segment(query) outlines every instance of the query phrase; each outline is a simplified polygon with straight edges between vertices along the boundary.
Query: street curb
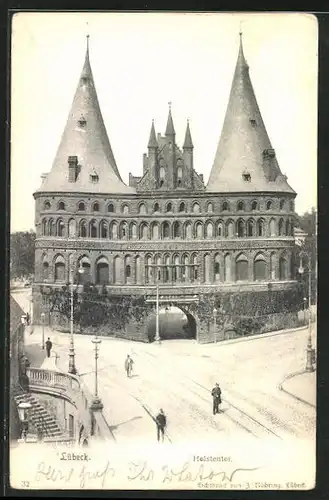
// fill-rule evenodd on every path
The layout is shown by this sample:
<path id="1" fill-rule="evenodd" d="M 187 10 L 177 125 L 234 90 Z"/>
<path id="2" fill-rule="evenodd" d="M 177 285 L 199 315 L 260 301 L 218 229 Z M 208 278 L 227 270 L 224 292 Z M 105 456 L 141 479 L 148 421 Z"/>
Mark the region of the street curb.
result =
<path id="1" fill-rule="evenodd" d="M 299 370 L 301 371 L 294 372 L 286 376 L 278 386 L 278 389 L 299 401 L 313 408 L 317 408 L 315 407 L 317 406 L 299 397 L 283 388 L 283 384 L 290 379 L 302 374 L 307 373 L 306 370 Z"/>

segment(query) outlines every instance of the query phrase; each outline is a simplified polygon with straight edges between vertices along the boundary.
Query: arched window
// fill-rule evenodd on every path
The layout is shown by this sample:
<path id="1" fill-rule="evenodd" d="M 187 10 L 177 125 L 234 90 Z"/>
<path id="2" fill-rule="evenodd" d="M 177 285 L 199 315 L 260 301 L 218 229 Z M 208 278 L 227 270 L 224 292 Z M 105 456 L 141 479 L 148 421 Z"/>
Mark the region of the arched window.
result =
<path id="1" fill-rule="evenodd" d="M 267 210 L 271 210 L 273 205 L 272 201 L 270 200 L 269 199 L 266 203 L 266 208 Z"/>
<path id="2" fill-rule="evenodd" d="M 146 259 L 146 281 L 147 283 L 151 283 L 153 280 L 153 276 L 154 276 L 153 272 L 152 263 L 152 258 L 151 256 L 147 256 Z"/>
<path id="3" fill-rule="evenodd" d="M 108 226 L 106 222 L 107 221 L 101 221 L 100 228 L 100 232 L 101 238 L 107 238 L 108 236 Z"/>
<path id="4" fill-rule="evenodd" d="M 249 219 L 247 223 L 247 236 L 249 237 L 253 237 L 255 233 L 254 230 L 255 225 L 253 220 L 251 219 Z"/>
<path id="5" fill-rule="evenodd" d="M 136 274 L 136 283 L 139 284 L 142 282 L 141 267 L 141 259 L 137 254 L 135 262 Z"/>
<path id="6" fill-rule="evenodd" d="M 58 210 L 65 210 L 65 205 L 63 201 L 62 201 L 60 202 L 59 202 L 58 206 Z"/>
<path id="7" fill-rule="evenodd" d="M 280 210 L 283 210 L 285 207 L 285 201 L 286 200 L 282 199 L 280 201 Z"/>
<path id="8" fill-rule="evenodd" d="M 232 280 L 232 261 L 231 256 L 230 254 L 226 254 L 224 257 L 224 280 L 227 282 L 231 282 Z"/>
<path id="9" fill-rule="evenodd" d="M 199 271 L 198 260 L 196 255 L 195 254 L 192 258 L 192 279 L 193 281 L 197 281 L 199 277 Z"/>
<path id="10" fill-rule="evenodd" d="M 47 236 L 48 234 L 48 224 L 47 219 L 43 219 L 42 222 L 42 234 L 43 236 Z"/>
<path id="11" fill-rule="evenodd" d="M 173 274 L 172 278 L 174 282 L 175 281 L 180 281 L 180 274 L 179 257 L 177 254 L 174 258 L 174 265 L 172 270 Z"/>
<path id="12" fill-rule="evenodd" d="M 220 255 L 216 253 L 214 263 L 214 267 L 215 281 L 220 281 Z"/>
<path id="13" fill-rule="evenodd" d="M 64 222 L 60 219 L 57 224 L 57 236 L 62 237 L 64 236 L 65 232 L 65 227 Z"/>
<path id="14" fill-rule="evenodd" d="M 294 202 L 292 199 L 290 202 L 290 211 L 293 212 L 294 212 Z"/>
<path id="15" fill-rule="evenodd" d="M 259 219 L 257 222 L 257 236 L 260 237 L 264 236 L 265 232 L 264 229 L 264 223 L 263 219 Z"/>
<path id="16" fill-rule="evenodd" d="M 125 280 L 126 283 L 129 283 L 132 277 L 132 267 L 131 258 L 128 254 L 127 256 L 125 256 L 124 264 Z"/>
<path id="17" fill-rule="evenodd" d="M 207 212 L 212 213 L 213 211 L 213 203 L 209 202 L 208 201 L 207 208 Z"/>
<path id="18" fill-rule="evenodd" d="M 95 220 L 93 220 L 90 222 L 89 231 L 89 236 L 92 238 L 97 238 L 97 225 Z"/>
<path id="19" fill-rule="evenodd" d="M 169 202 L 166 207 L 166 212 L 172 212 L 172 204 L 173 203 Z"/>
<path id="20" fill-rule="evenodd" d="M 114 212 L 114 207 L 113 203 L 110 203 L 107 208 L 108 212 Z"/>
<path id="21" fill-rule="evenodd" d="M 177 169 L 177 186 L 181 186 L 182 185 L 182 181 L 183 171 L 181 166 L 180 165 Z"/>
<path id="22" fill-rule="evenodd" d="M 102 285 L 107 285 L 109 282 L 109 267 L 107 259 L 104 257 L 102 257 L 97 260 L 96 267 L 96 283 Z"/>
<path id="23" fill-rule="evenodd" d="M 174 238 L 180 238 L 181 236 L 181 227 L 180 222 L 176 221 L 175 220 L 173 227 L 173 234 Z"/>
<path id="24" fill-rule="evenodd" d="M 222 211 L 229 211 L 229 205 L 227 201 L 224 201 L 222 205 Z"/>
<path id="25" fill-rule="evenodd" d="M 78 207 L 78 211 L 85 211 L 85 203 L 83 202 L 79 202 Z"/>
<path id="26" fill-rule="evenodd" d="M 43 262 L 43 280 L 48 280 L 49 276 L 49 266 L 48 262 Z"/>
<path id="27" fill-rule="evenodd" d="M 87 228 L 86 223 L 85 221 L 81 221 L 79 225 L 79 237 L 87 237 Z"/>
<path id="28" fill-rule="evenodd" d="M 166 256 L 164 260 L 165 260 L 165 266 L 163 269 L 163 280 L 164 282 L 168 282 L 170 279 L 170 260 L 169 256 Z"/>
<path id="29" fill-rule="evenodd" d="M 226 233 L 227 237 L 231 238 L 234 237 L 234 225 L 233 221 L 228 221 L 226 224 Z"/>
<path id="30" fill-rule="evenodd" d="M 195 226 L 195 238 L 198 239 L 203 239 L 204 236 L 203 231 L 203 226 L 201 222 L 197 222 Z"/>
<path id="31" fill-rule="evenodd" d="M 147 213 L 146 206 L 144 203 L 141 203 L 138 208 L 139 215 L 140 214 L 145 214 Z"/>
<path id="32" fill-rule="evenodd" d="M 96 201 L 93 205 L 93 211 L 98 212 L 99 210 L 99 203 L 97 202 Z"/>
<path id="33" fill-rule="evenodd" d="M 113 260 L 113 280 L 115 284 L 119 284 L 121 282 L 122 270 L 122 260 L 120 256 L 115 256 Z"/>
<path id="34" fill-rule="evenodd" d="M 286 280 L 288 277 L 288 265 L 287 260 L 285 256 L 281 256 L 279 260 L 279 279 L 282 280 Z"/>
<path id="35" fill-rule="evenodd" d="M 156 268 L 155 277 L 159 282 L 162 281 L 162 276 L 161 267 L 161 257 L 159 256 L 157 257 L 156 258 L 156 263 L 158 267 Z"/>
<path id="36" fill-rule="evenodd" d="M 130 224 L 129 233 L 129 238 L 132 239 L 136 239 L 137 237 L 137 227 L 135 222 L 133 222 Z"/>
<path id="37" fill-rule="evenodd" d="M 127 204 L 124 204 L 122 207 L 122 213 L 124 214 L 128 214 L 129 212 L 129 208 Z"/>
<path id="38" fill-rule="evenodd" d="M 58 256 L 55 261 L 55 277 L 54 275 L 55 281 L 65 282 L 65 262 L 63 257 L 62 256 Z"/>
<path id="39" fill-rule="evenodd" d="M 207 253 L 204 257 L 204 272 L 205 282 L 209 283 L 212 281 L 211 278 L 210 260 L 210 255 L 208 254 Z"/>
<path id="40" fill-rule="evenodd" d="M 128 263 L 128 265 L 126 265 L 125 272 L 126 278 L 130 278 L 131 276 L 131 267 Z"/>
<path id="41" fill-rule="evenodd" d="M 245 225 L 243 220 L 239 220 L 237 224 L 237 236 L 240 237 L 244 237 L 244 231 Z"/>
<path id="42" fill-rule="evenodd" d="M 259 254 L 255 257 L 254 264 L 254 280 L 257 281 L 263 281 L 267 278 L 266 267 L 266 263 L 265 258 L 263 254 Z"/>
<path id="43" fill-rule="evenodd" d="M 223 226 L 223 222 L 221 221 L 219 221 L 217 225 L 217 236 L 220 237 L 224 236 Z"/>
<path id="44" fill-rule="evenodd" d="M 116 240 L 118 237 L 118 227 L 117 222 L 114 221 L 110 226 L 110 239 Z"/>
<path id="45" fill-rule="evenodd" d="M 289 236 L 291 231 L 290 232 L 290 228 L 291 228 L 289 219 L 287 219 L 286 222 L 285 232 L 286 236 Z"/>
<path id="46" fill-rule="evenodd" d="M 187 222 L 184 227 L 184 235 L 185 239 L 191 239 L 192 237 L 192 227 L 191 222 Z"/>
<path id="47" fill-rule="evenodd" d="M 159 227 L 158 223 L 153 223 L 152 226 L 152 239 L 157 240 L 159 239 Z"/>
<path id="48" fill-rule="evenodd" d="M 184 281 L 188 281 L 190 277 L 190 268 L 188 264 L 189 264 L 189 259 L 188 255 L 184 255 L 182 259 L 182 264 L 183 262 L 184 266 L 182 269 L 182 280 Z"/>
<path id="49" fill-rule="evenodd" d="M 91 273 L 91 267 L 89 259 L 87 257 L 83 257 L 78 264 L 82 267 L 83 273 L 79 274 L 78 278 L 80 284 L 90 284 L 92 280 Z"/>
<path id="50" fill-rule="evenodd" d="M 209 238 L 213 238 L 213 224 L 210 222 L 209 221 L 206 225 L 206 237 Z"/>
<path id="51" fill-rule="evenodd" d="M 159 212 L 159 203 L 155 203 L 154 206 L 153 212 L 154 211 L 155 212 Z"/>
<path id="52" fill-rule="evenodd" d="M 128 227 L 127 222 L 122 222 L 120 228 L 120 239 L 127 239 L 128 235 Z"/>
<path id="53" fill-rule="evenodd" d="M 252 201 L 251 206 L 251 210 L 253 211 L 258 210 L 258 205 L 257 201 L 253 200 L 255 201 Z"/>
<path id="54" fill-rule="evenodd" d="M 179 212 L 185 212 L 185 203 L 183 202 L 181 202 L 179 206 Z"/>
<path id="55" fill-rule="evenodd" d="M 237 205 L 237 210 L 240 211 L 244 211 L 245 209 L 244 203 L 243 201 L 239 201 Z"/>
<path id="56" fill-rule="evenodd" d="M 164 184 L 165 178 L 165 170 L 164 166 L 160 166 L 159 173 L 159 180 L 160 186 L 161 188 Z"/>
<path id="57" fill-rule="evenodd" d="M 275 236 L 276 234 L 276 223 L 274 218 L 272 218 L 269 223 L 269 232 L 270 236 Z"/>
<path id="58" fill-rule="evenodd" d="M 283 219 L 280 219 L 279 222 L 279 236 L 283 236 L 284 234 L 284 223 Z"/>
<path id="59" fill-rule="evenodd" d="M 140 227 L 140 238 L 146 240 L 144 239 L 148 239 L 148 228 L 146 224 L 147 223 L 142 223 Z"/>
<path id="60" fill-rule="evenodd" d="M 170 238 L 170 227 L 168 222 L 164 222 L 162 226 L 162 237 L 168 239 L 166 238 Z"/>
<path id="61" fill-rule="evenodd" d="M 193 213 L 200 213 L 200 205 L 196 202 L 194 202 L 192 206 L 192 209 Z"/>
<path id="62" fill-rule="evenodd" d="M 75 237 L 76 235 L 76 221 L 74 219 L 70 219 L 68 225 L 68 231 L 69 237 Z"/>
<path id="63" fill-rule="evenodd" d="M 276 268 L 275 270 L 276 264 L 275 253 L 271 253 L 270 258 L 270 278 L 271 280 L 275 280 L 276 278 Z"/>
<path id="64" fill-rule="evenodd" d="M 51 205 L 49 201 L 45 201 L 44 204 L 44 210 L 49 210 L 51 207 Z"/>
<path id="65" fill-rule="evenodd" d="M 248 261 L 246 256 L 244 255 L 240 255 L 236 260 L 236 280 L 239 281 L 244 281 L 248 280 Z"/>

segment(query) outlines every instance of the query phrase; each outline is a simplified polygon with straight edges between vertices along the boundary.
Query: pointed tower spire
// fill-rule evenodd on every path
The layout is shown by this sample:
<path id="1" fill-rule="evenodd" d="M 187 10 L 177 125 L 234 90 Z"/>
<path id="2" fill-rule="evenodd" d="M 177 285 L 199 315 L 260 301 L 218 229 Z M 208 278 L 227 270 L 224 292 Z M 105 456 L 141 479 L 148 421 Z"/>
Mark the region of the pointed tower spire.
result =
<path id="1" fill-rule="evenodd" d="M 148 145 L 148 148 L 156 148 L 158 147 L 158 143 L 156 137 L 154 124 L 154 120 L 152 120 L 152 124 L 150 134 Z"/>
<path id="2" fill-rule="evenodd" d="M 175 137 L 175 131 L 172 117 L 171 108 L 171 102 L 169 102 L 169 110 L 167 124 L 165 135 L 166 136 L 171 137 L 169 136 Z"/>
<path id="3" fill-rule="evenodd" d="M 87 35 L 87 43 L 84 64 L 68 118 L 52 168 L 42 186 L 42 190 L 51 191 L 115 193 L 132 193 L 134 189 L 124 184 L 119 173 L 106 130 L 100 108 L 94 82 L 89 56 L 89 35 Z"/>
<path id="4" fill-rule="evenodd" d="M 189 124 L 189 120 L 187 120 L 187 125 L 186 130 L 184 143 L 183 145 L 183 149 L 191 149 L 194 147 L 193 144 L 192 140 L 191 135 Z"/>
<path id="5" fill-rule="evenodd" d="M 284 191 L 294 193 L 281 172 L 265 127 L 257 102 L 249 74 L 249 68 L 244 55 L 241 29 L 240 31 L 239 50 L 227 108 L 223 126 L 214 161 L 207 186 L 207 190 L 215 192 L 272 191 Z"/>

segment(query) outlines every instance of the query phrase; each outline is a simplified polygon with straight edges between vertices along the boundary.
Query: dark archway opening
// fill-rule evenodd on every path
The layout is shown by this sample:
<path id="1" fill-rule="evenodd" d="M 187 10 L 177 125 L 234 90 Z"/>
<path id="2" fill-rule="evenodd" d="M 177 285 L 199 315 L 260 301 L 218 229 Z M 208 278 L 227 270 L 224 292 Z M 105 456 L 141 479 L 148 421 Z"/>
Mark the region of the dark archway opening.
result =
<path id="1" fill-rule="evenodd" d="M 165 307 L 161 307 L 159 311 L 159 334 L 161 340 L 180 339 L 196 339 L 197 333 L 197 327 L 195 318 L 190 313 L 186 312 L 175 306 L 167 306 Z M 149 341 L 152 342 L 155 340 L 156 330 L 156 314 L 154 311 L 149 320 L 147 326 L 147 333 Z"/>

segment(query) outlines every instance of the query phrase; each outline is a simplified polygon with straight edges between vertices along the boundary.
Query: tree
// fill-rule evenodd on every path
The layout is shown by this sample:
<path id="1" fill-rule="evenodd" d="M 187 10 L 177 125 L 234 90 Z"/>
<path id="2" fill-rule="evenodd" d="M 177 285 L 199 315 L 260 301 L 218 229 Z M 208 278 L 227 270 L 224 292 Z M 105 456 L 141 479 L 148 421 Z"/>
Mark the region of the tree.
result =
<path id="1" fill-rule="evenodd" d="M 307 272 L 310 266 L 312 278 L 311 279 L 311 286 L 312 302 L 316 302 L 317 279 L 316 275 L 317 263 L 317 212 L 314 206 L 311 210 L 306 212 L 302 215 L 297 215 L 296 218 L 297 225 L 307 234 L 303 247 L 297 247 L 296 252 L 296 268 L 297 273 L 300 261 Z M 305 297 L 308 298 L 308 274 L 305 272 L 301 278 L 301 284 L 303 288 Z M 300 253 L 305 252 L 308 257 Z M 310 262 L 308 262 L 308 258 L 310 258 Z"/>
<path id="2" fill-rule="evenodd" d="M 10 275 L 11 279 L 20 278 L 25 278 L 34 274 L 35 246 L 35 240 L 36 236 L 34 231 L 17 232 L 11 234 L 10 241 Z"/>

